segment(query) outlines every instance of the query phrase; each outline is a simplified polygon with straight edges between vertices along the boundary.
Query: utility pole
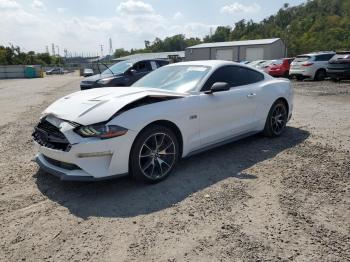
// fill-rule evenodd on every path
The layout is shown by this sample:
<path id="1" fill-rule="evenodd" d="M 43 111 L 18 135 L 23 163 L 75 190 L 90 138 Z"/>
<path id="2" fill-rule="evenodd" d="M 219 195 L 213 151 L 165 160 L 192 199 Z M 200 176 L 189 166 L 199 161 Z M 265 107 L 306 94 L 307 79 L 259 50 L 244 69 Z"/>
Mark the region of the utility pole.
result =
<path id="1" fill-rule="evenodd" d="M 109 55 L 112 55 L 113 51 L 112 40 L 110 36 L 109 41 Z"/>
<path id="2" fill-rule="evenodd" d="M 60 46 L 56 45 L 57 51 L 57 56 L 60 56 L 60 52 L 59 47 Z"/>
<path id="3" fill-rule="evenodd" d="M 103 44 L 100 44 L 101 52 L 101 57 L 103 57 Z"/>
<path id="4" fill-rule="evenodd" d="M 55 56 L 55 46 L 53 42 L 52 45 L 52 56 Z"/>

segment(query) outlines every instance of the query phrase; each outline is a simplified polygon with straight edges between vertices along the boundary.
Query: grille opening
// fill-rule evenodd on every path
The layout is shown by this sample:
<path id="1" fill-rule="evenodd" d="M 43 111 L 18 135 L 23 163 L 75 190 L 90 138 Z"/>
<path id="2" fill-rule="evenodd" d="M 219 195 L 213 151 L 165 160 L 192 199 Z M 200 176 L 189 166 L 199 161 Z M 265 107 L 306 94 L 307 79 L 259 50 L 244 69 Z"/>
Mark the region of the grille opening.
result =
<path id="1" fill-rule="evenodd" d="M 71 147 L 70 143 L 69 142 L 61 131 L 55 126 L 46 120 L 44 118 L 35 128 L 35 129 L 32 135 L 35 141 L 41 145 L 45 147 L 57 150 L 65 151 L 69 151 Z"/>

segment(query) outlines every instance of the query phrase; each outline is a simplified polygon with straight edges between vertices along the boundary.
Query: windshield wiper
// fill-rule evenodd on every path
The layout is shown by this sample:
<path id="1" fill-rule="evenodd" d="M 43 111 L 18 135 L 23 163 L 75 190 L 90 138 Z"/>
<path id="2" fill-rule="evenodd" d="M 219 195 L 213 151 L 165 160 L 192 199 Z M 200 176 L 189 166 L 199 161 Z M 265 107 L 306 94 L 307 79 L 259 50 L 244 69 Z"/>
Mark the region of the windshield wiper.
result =
<path id="1" fill-rule="evenodd" d="M 114 77 L 115 75 L 113 72 L 105 63 L 101 62 L 101 64 L 105 66 L 112 74 Z"/>
<path id="2" fill-rule="evenodd" d="M 103 65 L 111 72 L 114 77 L 115 75 L 111 69 L 104 63 L 99 61 L 99 59 L 97 59 L 97 66 L 100 73 L 101 74 L 103 73 L 101 72 L 99 64 L 101 63 Z"/>

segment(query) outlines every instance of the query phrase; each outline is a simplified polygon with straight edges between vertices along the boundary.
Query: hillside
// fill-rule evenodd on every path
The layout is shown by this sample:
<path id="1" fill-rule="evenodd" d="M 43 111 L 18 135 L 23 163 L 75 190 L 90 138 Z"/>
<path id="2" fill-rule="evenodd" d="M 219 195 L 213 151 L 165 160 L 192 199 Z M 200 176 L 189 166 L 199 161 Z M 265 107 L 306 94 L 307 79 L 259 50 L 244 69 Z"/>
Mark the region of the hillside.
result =
<path id="1" fill-rule="evenodd" d="M 350 49 L 350 0 L 310 0 L 305 3 L 298 6 L 289 7 L 289 4 L 284 4 L 282 8 L 276 14 L 269 17 L 258 23 L 242 20 L 231 26 L 222 26 L 218 27 L 212 36 L 206 36 L 203 40 L 196 38 L 187 39 L 182 35 L 178 35 L 161 40 L 158 38 L 153 42 L 145 41 L 145 49 L 137 50 L 131 50 L 131 53 L 140 52 L 179 51 L 192 44 L 196 44 L 202 42 L 212 42 L 253 39 L 271 38 L 278 37 L 284 40 L 287 44 L 290 56 L 312 51 L 331 50 L 339 50 Z M 123 50 L 123 52 L 130 53 L 130 52 Z"/>

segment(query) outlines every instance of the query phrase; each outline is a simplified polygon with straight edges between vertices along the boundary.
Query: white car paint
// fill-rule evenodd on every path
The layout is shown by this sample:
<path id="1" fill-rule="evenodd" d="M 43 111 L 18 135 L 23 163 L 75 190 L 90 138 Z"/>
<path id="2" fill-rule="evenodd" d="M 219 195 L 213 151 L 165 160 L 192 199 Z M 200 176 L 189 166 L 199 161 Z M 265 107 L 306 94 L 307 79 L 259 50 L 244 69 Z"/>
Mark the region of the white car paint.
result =
<path id="1" fill-rule="evenodd" d="M 317 57 L 324 55 L 328 55 L 331 57 L 336 54 L 334 53 L 336 52 L 324 52 L 320 53 L 313 53 L 302 55 L 303 56 L 309 56 L 310 58 L 306 60 L 298 60 L 298 56 L 291 64 L 291 65 L 289 73 L 292 77 L 294 75 L 299 76 L 297 75 L 309 78 L 314 79 L 316 74 L 318 70 L 323 70 L 326 72 L 327 67 L 329 59 L 327 60 L 322 61 L 318 61 Z"/>
<path id="2" fill-rule="evenodd" d="M 199 91 L 211 74 L 219 68 L 226 65 L 233 65 L 250 68 L 244 65 L 225 61 L 212 61 L 198 61 L 174 64 L 167 66 L 186 65 L 202 65 L 210 67 L 208 74 L 200 81 L 194 90 L 188 93 L 172 92 L 161 89 L 148 89 L 136 87 L 118 87 L 95 89 L 73 93 L 56 101 L 43 112 L 43 117 L 50 117 L 53 124 L 57 126 L 71 144 L 71 149 L 67 152 L 48 148 L 35 142 L 38 153 L 36 159 L 42 167 L 52 173 L 64 174 L 65 178 L 90 177 L 96 179 L 101 179 L 115 175 L 120 176 L 129 172 L 129 154 L 136 136 L 148 125 L 159 120 L 166 120 L 176 125 L 180 131 L 183 141 L 182 158 L 212 145 L 246 134 L 256 133 L 263 130 L 269 110 L 274 102 L 279 98 L 283 98 L 287 101 L 289 108 L 289 119 L 293 109 L 293 90 L 289 81 L 285 79 L 276 79 L 264 73 L 264 80 L 254 84 L 232 88 L 228 91 L 208 94 Z M 116 125 L 129 129 L 126 134 L 119 137 L 103 140 L 96 138 L 84 138 L 73 131 L 75 127 L 70 123 L 72 122 L 82 125 L 96 124 L 107 120 L 109 125 Z M 115 115 L 121 109 L 132 102 L 147 96 L 158 97 L 172 97 L 176 99 L 140 106 Z M 46 157 L 78 166 L 79 170 L 70 170 L 55 165 L 48 161 Z M 81 156 L 92 153 L 101 153 L 101 156 L 89 157 Z"/>

